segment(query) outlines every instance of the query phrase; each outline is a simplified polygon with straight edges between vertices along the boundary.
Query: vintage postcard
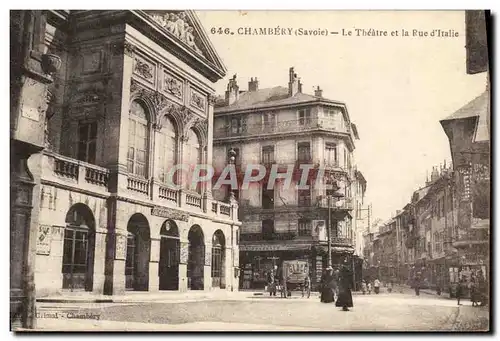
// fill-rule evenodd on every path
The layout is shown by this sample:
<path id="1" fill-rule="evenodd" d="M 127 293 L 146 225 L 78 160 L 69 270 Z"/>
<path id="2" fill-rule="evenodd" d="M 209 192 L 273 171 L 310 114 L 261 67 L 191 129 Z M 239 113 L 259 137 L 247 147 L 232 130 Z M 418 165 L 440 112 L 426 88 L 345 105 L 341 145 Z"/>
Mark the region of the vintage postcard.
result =
<path id="1" fill-rule="evenodd" d="M 486 332 L 490 330 L 490 128 L 489 11 L 213 11 L 156 9 L 150 10 L 10 10 L 10 146 L 11 150 L 10 327 L 11 331 L 376 331 Z"/>

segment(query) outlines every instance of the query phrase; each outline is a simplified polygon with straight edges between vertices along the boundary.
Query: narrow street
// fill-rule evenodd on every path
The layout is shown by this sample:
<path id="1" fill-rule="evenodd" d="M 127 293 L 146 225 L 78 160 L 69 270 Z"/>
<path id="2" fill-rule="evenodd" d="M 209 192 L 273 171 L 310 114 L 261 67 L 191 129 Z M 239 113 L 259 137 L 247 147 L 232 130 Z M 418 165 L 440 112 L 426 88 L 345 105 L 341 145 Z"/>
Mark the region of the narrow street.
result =
<path id="1" fill-rule="evenodd" d="M 102 304 L 70 304 L 38 303 L 38 313 L 49 318 L 38 318 L 38 328 L 43 329 L 70 330 L 86 329 L 116 330 L 193 331 L 214 330 L 223 331 L 229 330 L 304 331 L 449 331 L 486 330 L 488 326 L 488 312 L 486 308 L 473 308 L 469 301 L 464 301 L 464 305 L 458 307 L 456 301 L 429 295 L 414 296 L 408 293 L 386 293 L 378 295 L 354 295 L 354 308 L 348 312 L 344 312 L 332 304 L 320 303 L 318 297 L 286 299 L 257 296 L 231 300 L 210 300 L 195 302 L 160 302 L 125 304 L 110 303 Z M 71 318 L 70 312 L 76 315 L 99 316 L 98 321 L 89 317 L 85 319 Z M 57 318 L 49 317 L 57 312 Z"/>

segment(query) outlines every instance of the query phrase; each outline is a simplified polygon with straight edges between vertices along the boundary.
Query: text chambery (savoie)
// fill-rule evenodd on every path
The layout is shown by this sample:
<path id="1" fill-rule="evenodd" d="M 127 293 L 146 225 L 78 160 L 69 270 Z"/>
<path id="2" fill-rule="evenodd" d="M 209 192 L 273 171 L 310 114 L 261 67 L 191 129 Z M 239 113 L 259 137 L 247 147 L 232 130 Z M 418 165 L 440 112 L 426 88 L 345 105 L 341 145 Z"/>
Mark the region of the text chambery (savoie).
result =
<path id="1" fill-rule="evenodd" d="M 293 35 L 298 36 L 324 36 L 328 35 L 328 30 L 319 28 L 298 28 L 282 27 L 279 26 L 275 27 L 263 27 L 259 28 L 251 27 L 239 27 L 237 30 L 238 35 L 248 35 L 271 36 L 289 36 Z"/>

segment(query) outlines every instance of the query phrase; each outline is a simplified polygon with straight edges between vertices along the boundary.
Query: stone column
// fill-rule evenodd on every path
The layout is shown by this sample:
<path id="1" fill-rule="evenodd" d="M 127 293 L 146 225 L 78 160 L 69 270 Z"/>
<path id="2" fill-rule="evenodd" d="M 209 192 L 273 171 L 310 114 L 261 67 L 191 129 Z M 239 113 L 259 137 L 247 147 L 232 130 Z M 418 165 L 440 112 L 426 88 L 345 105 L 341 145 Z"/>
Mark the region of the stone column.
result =
<path id="1" fill-rule="evenodd" d="M 149 290 L 147 291 L 154 292 L 159 292 L 159 270 L 160 248 L 160 238 L 151 238 L 151 248 L 149 268 Z"/>
<path id="2" fill-rule="evenodd" d="M 179 291 L 182 292 L 186 292 L 188 289 L 187 268 L 188 256 L 189 243 L 187 239 L 182 239 L 181 237 L 180 244 L 180 252 L 179 275 Z"/>
<path id="3" fill-rule="evenodd" d="M 106 228 L 98 227 L 95 232 L 95 241 L 93 273 L 93 293 L 98 294 L 104 294 L 105 272 L 105 262 L 106 244 L 107 232 L 108 232 Z"/>
<path id="4" fill-rule="evenodd" d="M 224 266 L 224 277 L 226 289 L 227 291 L 231 291 L 234 285 L 233 283 L 234 279 L 233 262 L 233 249 L 231 245 L 225 247 L 225 258 L 223 266 Z"/>
<path id="5" fill-rule="evenodd" d="M 205 250 L 204 271 L 204 290 L 207 291 L 211 290 L 212 288 L 211 265 L 212 263 L 212 244 L 210 243 L 206 243 L 205 246 Z"/>
<path id="6" fill-rule="evenodd" d="M 112 280 L 113 286 L 113 295 L 125 293 L 125 266 L 127 247 L 127 230 L 116 229 L 114 234 L 115 244 L 115 254 L 113 262 L 113 276 Z"/>
<path id="7" fill-rule="evenodd" d="M 111 172 L 110 189 L 112 191 L 116 189 L 126 190 L 127 186 L 127 166 L 129 111 L 132 90 L 131 86 L 131 82 L 133 71 L 135 47 L 126 41 L 113 43 L 113 54 L 111 60 L 111 68 L 118 77 L 112 78 L 108 85 L 108 93 L 112 94 L 112 98 L 116 98 L 120 100 L 106 102 L 106 112 L 105 129 L 114 137 L 106 139 L 103 155 L 107 155 L 107 159 L 104 160 Z"/>
<path id="8" fill-rule="evenodd" d="M 208 118 L 207 127 L 207 134 L 206 155 L 206 163 L 211 165 L 213 162 L 213 139 L 214 117 L 214 113 L 215 95 L 210 94 L 208 97 L 208 107 L 207 120 Z M 209 198 L 213 197 L 212 196 L 212 181 L 208 181 L 206 186 L 206 190 L 209 194 Z M 211 210 L 211 205 L 209 202 L 209 210 Z"/>

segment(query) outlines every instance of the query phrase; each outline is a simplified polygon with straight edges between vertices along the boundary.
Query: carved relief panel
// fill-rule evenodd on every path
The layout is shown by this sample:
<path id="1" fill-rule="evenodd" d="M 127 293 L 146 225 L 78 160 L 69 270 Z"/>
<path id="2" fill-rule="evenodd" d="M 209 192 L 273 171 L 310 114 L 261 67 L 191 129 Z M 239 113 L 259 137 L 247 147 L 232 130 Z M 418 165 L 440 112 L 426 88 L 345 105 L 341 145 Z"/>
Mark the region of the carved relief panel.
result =
<path id="1" fill-rule="evenodd" d="M 82 69 L 81 71 L 82 75 L 92 74 L 97 73 L 101 73 L 103 64 L 103 54 L 102 50 L 87 51 L 82 53 Z"/>
<path id="2" fill-rule="evenodd" d="M 154 63 L 150 62 L 143 58 L 137 55 L 134 58 L 134 64 L 133 71 L 134 75 L 135 75 L 151 84 L 155 84 L 156 66 Z"/>
<path id="3" fill-rule="evenodd" d="M 189 106 L 194 109 L 205 114 L 206 109 L 206 105 L 207 99 L 206 101 L 206 96 L 201 94 L 201 93 L 193 89 L 190 90 Z"/>
<path id="4" fill-rule="evenodd" d="M 183 104 L 184 94 L 184 85 L 183 81 L 179 78 L 164 70 L 163 77 L 163 81 L 161 85 L 162 92 L 171 98 Z"/>

